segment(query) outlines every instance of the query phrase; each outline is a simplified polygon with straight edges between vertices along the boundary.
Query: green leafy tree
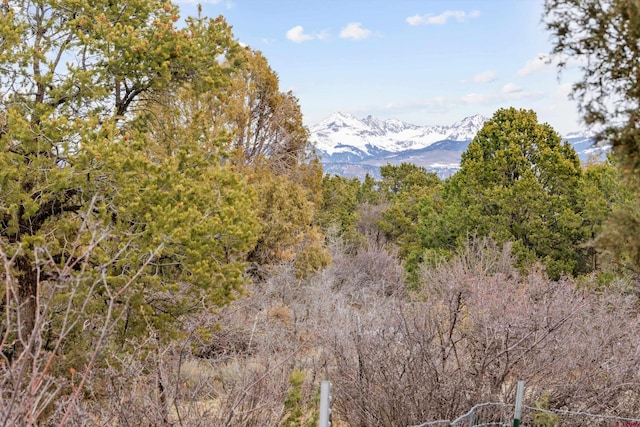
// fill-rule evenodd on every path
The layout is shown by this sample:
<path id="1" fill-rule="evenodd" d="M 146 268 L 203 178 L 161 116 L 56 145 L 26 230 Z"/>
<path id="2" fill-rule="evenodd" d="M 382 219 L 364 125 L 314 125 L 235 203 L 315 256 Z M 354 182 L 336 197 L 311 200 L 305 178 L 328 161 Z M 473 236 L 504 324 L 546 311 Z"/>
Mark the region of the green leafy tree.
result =
<path id="1" fill-rule="evenodd" d="M 322 237 L 312 225 L 312 219 L 321 202 L 321 189 L 322 169 L 309 138 L 309 133 L 304 125 L 298 99 L 290 92 L 284 92 L 280 90 L 278 77 L 260 52 L 246 47 L 234 50 L 228 61 L 234 65 L 228 77 L 229 82 L 211 101 L 210 121 L 227 136 L 225 147 L 231 161 L 237 169 L 249 177 L 258 197 L 257 211 L 263 226 L 257 244 L 250 254 L 249 260 L 256 269 L 286 261 L 294 261 L 300 274 L 314 271 L 325 263 L 327 255 L 321 247 Z"/>
<path id="2" fill-rule="evenodd" d="M 499 109 L 479 132 L 462 156 L 460 171 L 446 182 L 443 190 L 444 211 L 438 218 L 424 217 L 419 233 L 426 248 L 441 248 L 454 250 L 471 236 L 490 236 L 499 242 L 511 241 L 522 264 L 540 260 L 546 267 L 547 273 L 553 277 L 580 272 L 580 245 L 584 240 L 581 217 L 577 204 L 581 172 L 579 161 L 575 152 L 548 124 L 539 124 L 533 110 Z M 434 215 L 432 209 L 424 211 L 425 215 Z"/>
<path id="3" fill-rule="evenodd" d="M 400 166 L 388 165 L 381 167 L 382 179 L 380 183 L 381 190 L 387 197 L 391 205 L 382 215 L 380 227 L 388 239 L 399 248 L 399 255 L 405 259 L 416 247 L 419 243 L 416 231 L 418 221 L 419 201 L 423 198 L 428 197 L 430 192 L 437 190 L 440 184 L 440 180 L 435 174 L 429 173 L 422 167 L 403 162 Z"/>
<path id="4" fill-rule="evenodd" d="M 368 172 L 365 176 L 364 180 L 359 187 L 356 192 L 356 198 L 358 203 L 362 204 L 367 203 L 373 205 L 380 204 L 383 200 L 380 189 L 377 182 L 375 180 Z"/>
<path id="5" fill-rule="evenodd" d="M 552 35 L 553 47 L 552 52 L 559 60 L 559 70 L 565 69 L 569 64 L 578 64 L 582 73 L 582 79 L 574 85 L 572 95 L 578 103 L 583 120 L 599 129 L 598 141 L 612 143 L 617 165 L 626 181 L 625 185 L 640 195 L 640 184 L 637 178 L 640 166 L 640 3 L 636 0 L 546 0 L 544 21 Z M 629 271 L 640 272 L 640 240 L 638 232 L 638 212 L 640 208 L 639 198 L 637 194 L 616 210 L 596 240 L 596 248 L 613 255 L 617 263 Z"/>
<path id="6" fill-rule="evenodd" d="M 633 276 L 637 277 L 640 272 L 640 242 L 638 236 L 640 218 L 638 214 L 640 206 L 640 198 L 639 185 L 636 178 L 624 176 L 616 166 L 611 157 L 608 163 L 599 165 L 592 172 L 592 187 L 597 186 L 597 194 L 592 194 L 586 199 L 588 203 L 586 211 L 591 215 L 603 220 L 593 230 L 591 235 L 593 239 L 590 249 L 597 264 L 600 268 L 624 276 Z"/>
<path id="7" fill-rule="evenodd" d="M 382 214 L 379 227 L 389 241 L 398 248 L 398 255 L 405 260 L 405 268 L 409 275 L 409 280 L 417 280 L 417 269 L 422 260 L 422 250 L 418 230 L 420 219 L 420 211 L 423 205 L 437 198 L 442 187 L 442 183 L 436 174 L 427 172 L 425 168 L 407 163 L 403 163 L 399 165 L 388 165 L 381 167 L 382 180 L 379 184 L 380 190 L 391 204 Z"/>
<path id="8" fill-rule="evenodd" d="M 552 36 L 553 46 L 552 53 L 559 61 L 559 68 L 563 69 L 573 62 L 579 64 L 583 78 L 573 86 L 573 96 L 578 102 L 583 119 L 588 124 L 600 125 L 603 129 L 599 135 L 599 139 L 611 142 L 619 158 L 625 174 L 636 175 L 640 167 L 640 80 L 640 3 L 636 0 L 545 0 L 546 14 L 544 20 Z"/>
<path id="9" fill-rule="evenodd" d="M 253 185 L 259 195 L 257 210 L 262 222 L 262 228 L 257 245 L 252 251 L 250 260 L 260 265 L 267 265 L 274 262 L 295 260 L 299 246 L 304 240 L 304 235 L 310 231 L 314 213 L 314 206 L 310 203 L 306 189 L 302 186 L 285 176 L 279 176 L 267 169 L 261 169 L 256 173 L 258 177 Z"/>
<path id="10" fill-rule="evenodd" d="M 322 237 L 313 229 L 312 218 L 320 203 L 321 166 L 312 149 L 307 130 L 304 126 L 298 100 L 290 93 L 281 93 L 277 74 L 271 68 L 262 54 L 240 44 L 229 37 L 230 31 L 223 18 L 218 18 L 210 25 L 202 18 L 186 20 L 190 39 L 199 40 L 201 50 L 214 52 L 218 55 L 207 55 L 200 68 L 187 75 L 187 84 L 156 93 L 148 106 L 152 117 L 157 117 L 154 135 L 170 147 L 176 146 L 172 141 L 191 133 L 211 153 L 223 156 L 233 170 L 246 176 L 257 197 L 253 210 L 257 212 L 261 225 L 257 243 L 248 256 L 252 272 L 261 272 L 284 261 L 294 261 L 301 271 L 309 272 L 323 265 L 326 255 L 321 249 Z"/>
<path id="11" fill-rule="evenodd" d="M 360 187 L 360 183 L 357 178 L 347 178 L 337 175 L 332 176 L 327 174 L 323 177 L 322 184 L 322 204 L 320 209 L 316 215 L 315 221 L 322 229 L 327 230 L 334 229 L 345 241 L 353 243 L 357 241 L 356 221 L 358 220 L 357 208 L 358 204 L 356 194 Z"/>
<path id="12" fill-rule="evenodd" d="M 222 304 L 234 298 L 243 281 L 244 258 L 256 241 L 257 219 L 251 210 L 255 195 L 245 178 L 223 163 L 219 152 L 208 150 L 214 135 L 193 130 L 189 123 L 189 132 L 176 131 L 167 138 L 159 139 L 146 115 L 148 104 L 139 102 L 198 78 L 217 80 L 224 73 L 216 62 L 208 60 L 212 43 L 189 29 L 177 30 L 178 9 L 169 2 L 133 0 L 128 2 L 63 0 L 59 1 L 10 1 L 1 5 L 0 82 L 3 94 L 0 104 L 2 127 L 0 134 L 0 241 L 4 251 L 12 257 L 11 274 L 18 282 L 4 282 L 6 294 L 14 292 L 18 297 L 14 303 L 4 298 L 2 312 L 17 310 L 19 322 L 13 331 L 18 349 L 30 346 L 43 282 L 62 281 L 57 272 L 74 257 L 92 268 L 67 273 L 90 281 L 101 276 L 102 289 L 92 289 L 96 311 L 108 292 L 120 295 L 117 315 L 122 317 L 121 339 L 141 332 L 152 323 L 155 329 L 170 332 L 179 316 L 198 307 Z M 71 242 L 92 241 L 93 230 L 85 226 L 88 219 L 109 237 L 73 253 Z M 225 41 L 232 37 L 225 23 L 208 21 L 206 34 Z M 46 264 L 37 256 L 42 250 L 49 254 Z"/>
<path id="13" fill-rule="evenodd" d="M 633 193 L 626 188 L 612 157 L 608 156 L 607 161 L 590 161 L 584 166 L 578 196 L 578 205 L 583 221 L 583 231 L 587 244 L 585 267 L 592 271 L 612 267 L 606 259 L 603 263 L 601 250 L 598 251 L 603 225 L 609 221 L 612 213 L 618 211 L 632 199 Z"/>

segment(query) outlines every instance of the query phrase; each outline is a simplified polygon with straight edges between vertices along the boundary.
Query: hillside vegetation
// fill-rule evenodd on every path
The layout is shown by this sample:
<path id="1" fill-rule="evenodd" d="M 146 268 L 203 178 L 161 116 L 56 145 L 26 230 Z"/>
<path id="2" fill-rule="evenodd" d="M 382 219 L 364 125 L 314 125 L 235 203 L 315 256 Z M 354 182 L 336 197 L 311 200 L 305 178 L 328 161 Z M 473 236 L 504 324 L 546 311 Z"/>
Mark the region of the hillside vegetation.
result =
<path id="1" fill-rule="evenodd" d="M 539 123 L 533 110 L 498 109 L 469 145 L 458 173 L 445 181 L 413 164 L 381 167 L 382 180 L 323 176 L 294 94 L 280 91 L 278 77 L 261 53 L 238 43 L 224 18 L 190 17 L 182 23 L 177 5 L 153 0 L 109 1 L 58 0 L 36 2 L 17 0 L 0 5 L 0 274 L 0 422 L 4 425 L 51 425 L 316 426 L 320 380 L 333 381 L 333 425 L 398 426 L 455 417 L 481 401 L 513 402 L 517 380 L 526 380 L 529 405 L 632 417 L 640 412 L 640 359 L 638 193 L 631 121 L 614 145 L 615 153 L 605 162 L 580 163 L 574 150 L 548 125 Z"/>

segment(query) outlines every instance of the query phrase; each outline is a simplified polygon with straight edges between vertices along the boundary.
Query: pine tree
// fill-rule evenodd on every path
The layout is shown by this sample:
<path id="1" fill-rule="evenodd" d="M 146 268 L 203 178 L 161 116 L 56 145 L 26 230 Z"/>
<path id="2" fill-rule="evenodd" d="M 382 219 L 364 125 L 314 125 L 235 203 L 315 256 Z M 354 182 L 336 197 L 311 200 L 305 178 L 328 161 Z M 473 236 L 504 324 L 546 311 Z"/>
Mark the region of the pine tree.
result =
<path id="1" fill-rule="evenodd" d="M 563 274 L 574 274 L 581 270 L 580 245 L 583 241 L 582 220 L 577 204 L 581 172 L 579 160 L 574 150 L 547 124 L 538 124 L 535 112 L 511 108 L 498 110 L 479 132 L 462 156 L 461 170 L 446 182 L 443 191 L 444 210 L 439 217 L 433 219 L 433 209 L 424 211 L 419 233 L 426 248 L 454 250 L 472 236 L 490 236 L 499 242 L 512 242 L 521 263 L 527 264 L 538 260 L 544 264 L 549 275 L 556 278 Z"/>
<path id="2" fill-rule="evenodd" d="M 246 179 L 224 163 L 221 153 L 210 151 L 216 136 L 193 128 L 203 122 L 194 121 L 165 138 L 159 138 L 142 97 L 149 100 L 162 91 L 179 91 L 182 85 L 201 78 L 222 85 L 223 67 L 210 59 L 212 53 L 202 51 L 220 41 L 220 50 L 231 37 L 229 27 L 213 21 L 206 22 L 207 32 L 196 34 L 189 28 L 177 30 L 178 9 L 169 2 L 133 0 L 128 2 L 63 0 L 38 2 L 16 1 L 3 3 L 0 24 L 4 31 L 0 51 L 2 129 L 0 133 L 0 242 L 13 263 L 2 272 L 18 279 L 4 282 L 4 295 L 18 295 L 15 300 L 2 299 L 2 311 L 17 310 L 19 323 L 3 326 L 13 330 L 18 349 L 29 347 L 38 314 L 38 302 L 47 286 L 72 282 L 58 275 L 64 265 L 84 266 L 64 273 L 100 286 L 84 289 L 93 294 L 96 314 L 108 295 L 117 295 L 117 314 L 122 320 L 121 339 L 141 331 L 148 322 L 147 314 L 158 329 L 170 331 L 180 315 L 203 303 L 208 306 L 228 302 L 241 288 L 245 254 L 254 246 L 258 223 L 251 209 L 255 196 Z"/>
<path id="3" fill-rule="evenodd" d="M 640 191 L 640 184 L 637 178 L 640 167 L 640 3 L 636 0 L 546 0 L 544 20 L 552 36 L 552 54 L 559 59 L 558 67 L 561 71 L 570 63 L 578 64 L 582 78 L 573 86 L 572 97 L 577 101 L 582 118 L 586 124 L 591 125 L 598 131 L 597 140 L 611 144 L 616 157 L 615 163 L 620 170 L 626 186 L 634 191 L 635 195 L 616 210 L 596 240 L 596 248 L 613 255 L 616 262 L 628 271 L 640 272 L 640 239 L 638 235 L 638 195 Z"/>

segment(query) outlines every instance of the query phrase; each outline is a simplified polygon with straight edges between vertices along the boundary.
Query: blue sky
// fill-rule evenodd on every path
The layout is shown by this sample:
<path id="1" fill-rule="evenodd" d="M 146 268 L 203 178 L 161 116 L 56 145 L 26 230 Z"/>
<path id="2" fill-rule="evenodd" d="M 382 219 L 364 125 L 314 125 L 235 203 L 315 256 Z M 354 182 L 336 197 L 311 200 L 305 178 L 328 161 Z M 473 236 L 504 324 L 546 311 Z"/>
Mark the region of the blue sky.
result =
<path id="1" fill-rule="evenodd" d="M 292 90 L 299 99 L 307 126 L 315 123 L 338 111 L 364 117 L 370 114 L 382 119 L 394 118 L 420 125 L 450 124 L 472 114 L 491 116 L 496 109 L 510 106 L 533 109 L 541 122 L 546 122 L 562 133 L 581 129 L 575 103 L 567 98 L 576 70 L 568 70 L 559 78 L 555 68 L 540 58 L 550 52 L 549 35 L 542 24 L 543 0 L 478 0 L 474 1 L 398 0 L 210 0 L 202 2 L 203 14 L 213 17 L 223 15 L 232 26 L 235 38 L 263 53 L 279 76 L 281 90 Z M 180 0 L 182 16 L 196 15 L 196 2 Z"/>

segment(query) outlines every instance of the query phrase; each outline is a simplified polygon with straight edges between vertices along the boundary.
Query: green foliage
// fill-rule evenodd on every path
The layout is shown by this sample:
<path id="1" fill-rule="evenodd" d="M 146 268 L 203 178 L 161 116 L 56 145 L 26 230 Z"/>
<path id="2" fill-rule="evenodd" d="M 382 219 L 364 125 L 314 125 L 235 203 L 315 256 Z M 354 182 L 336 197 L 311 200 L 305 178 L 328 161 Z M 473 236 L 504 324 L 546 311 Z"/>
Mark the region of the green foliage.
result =
<path id="1" fill-rule="evenodd" d="M 357 201 L 356 194 L 361 185 L 356 178 L 349 179 L 336 175 L 324 175 L 322 182 L 322 205 L 316 216 L 315 221 L 322 229 L 327 230 L 334 228 L 341 237 L 346 241 L 352 242 L 357 240 L 357 234 L 355 229 L 355 225 L 358 218 L 357 213 Z"/>
<path id="2" fill-rule="evenodd" d="M 236 65 L 229 76 L 230 84 L 217 94 L 216 99 L 217 104 L 216 116 L 212 117 L 229 135 L 228 146 L 236 164 L 257 166 L 266 165 L 277 175 L 290 175 L 294 171 L 304 170 L 316 176 L 317 170 L 309 170 L 308 166 L 314 165 L 317 157 L 311 149 L 308 131 L 304 125 L 298 99 L 290 92 L 280 92 L 278 75 L 270 67 L 265 57 L 258 51 L 246 47 L 236 52 L 232 59 Z M 303 178 L 298 182 L 306 182 Z"/>
<path id="3" fill-rule="evenodd" d="M 122 7 L 113 2 L 48 1 L 36 3 L 17 1 L 3 7 L 1 24 L 8 32 L 3 39 L 0 63 L 2 89 L 0 147 L 0 238 L 6 251 L 17 256 L 13 268 L 19 280 L 21 323 L 18 332 L 24 337 L 31 332 L 36 314 L 37 284 L 59 280 L 58 273 L 70 261 L 79 269 L 64 272 L 87 286 L 73 298 L 91 293 L 95 296 L 90 313 L 101 313 L 112 295 L 118 303 L 114 315 L 122 320 L 120 335 L 123 340 L 154 329 L 171 335 L 180 316 L 200 306 L 209 307 L 231 301 L 242 288 L 246 254 L 255 244 L 259 227 L 253 208 L 257 196 L 246 179 L 223 161 L 218 132 L 205 131 L 198 111 L 184 120 L 167 121 L 162 129 L 148 112 L 161 112 L 154 97 L 161 93 L 182 93 L 194 76 L 211 82 L 210 86 L 225 85 L 225 69 L 201 49 L 226 50 L 232 34 L 223 21 L 199 21 L 197 31 L 193 20 L 184 30 L 176 30 L 177 7 L 161 1 L 133 1 Z M 38 251 L 48 254 L 46 261 L 36 258 Z M 176 111 L 162 110 L 167 118 Z M 144 93 L 146 102 L 138 102 Z"/>
<path id="4" fill-rule="evenodd" d="M 424 248 L 454 250 L 471 236 L 489 236 L 500 242 L 512 241 L 521 266 L 540 260 L 544 264 L 548 274 L 556 278 L 563 274 L 575 274 L 583 269 L 580 245 L 584 242 L 583 223 L 578 205 L 578 195 L 581 173 L 578 157 L 572 148 L 547 124 L 538 124 L 535 112 L 510 108 L 498 110 L 479 132 L 462 156 L 461 170 L 444 184 L 441 205 L 433 202 L 423 204 L 419 232 Z"/>
<path id="5" fill-rule="evenodd" d="M 640 122 L 637 117 L 640 106 L 640 85 L 638 81 L 640 74 L 640 4 L 635 0 L 545 0 L 545 22 L 553 37 L 553 52 L 560 60 L 560 70 L 570 61 L 579 61 L 583 78 L 573 86 L 573 97 L 578 101 L 581 114 L 586 123 L 601 125 L 603 129 L 598 138 L 612 143 L 625 175 L 636 176 L 640 166 Z"/>
<path id="6" fill-rule="evenodd" d="M 436 174 L 427 172 L 425 168 L 408 163 L 403 163 L 399 165 L 394 165 L 388 164 L 380 168 L 382 179 L 379 185 L 380 191 L 391 199 L 393 196 L 414 191 L 427 188 L 434 187 L 440 184 L 440 181 Z"/>
<path id="7" fill-rule="evenodd" d="M 632 198 L 632 193 L 624 185 L 617 168 L 613 161 L 613 157 L 609 156 L 606 162 L 589 162 L 583 169 L 578 197 L 578 204 L 583 220 L 583 232 L 586 240 L 585 267 L 592 271 L 602 269 L 617 269 L 611 263 L 611 253 L 607 251 L 601 235 L 604 223 L 609 223 L 612 212 L 619 212 L 626 202 Z"/>
<path id="8" fill-rule="evenodd" d="M 382 180 L 379 184 L 380 190 L 391 205 L 382 214 L 382 218 L 379 222 L 380 229 L 385 235 L 398 249 L 398 255 L 404 260 L 409 282 L 416 283 L 418 267 L 422 261 L 423 251 L 418 233 L 421 211 L 438 204 L 442 183 L 436 174 L 427 172 L 425 168 L 406 163 L 395 166 L 388 165 L 381 167 Z"/>
<path id="9" fill-rule="evenodd" d="M 302 399 L 302 386 L 304 385 L 305 373 L 295 368 L 291 373 L 289 379 L 290 386 L 284 403 L 284 407 L 286 415 L 283 422 L 279 424 L 284 427 L 299 427 L 303 426 L 304 408 L 301 407 Z"/>
<path id="10" fill-rule="evenodd" d="M 391 205 L 384 213 L 379 225 L 384 234 L 399 247 L 399 255 L 405 259 L 418 245 L 416 230 L 418 222 L 421 203 L 430 203 L 422 200 L 433 200 L 437 195 L 441 186 L 439 178 L 434 173 L 427 173 L 425 168 L 406 163 L 397 166 L 389 165 L 381 167 L 382 180 L 379 185 Z"/>
<path id="11" fill-rule="evenodd" d="M 373 205 L 380 203 L 382 199 L 379 188 L 378 184 L 372 176 L 367 173 L 364 180 L 359 187 L 356 192 L 356 199 L 359 204 L 367 203 Z"/>
<path id="12" fill-rule="evenodd" d="M 296 270 L 296 274 L 299 279 L 305 278 L 329 265 L 331 261 L 331 257 L 326 247 L 324 236 L 318 229 L 314 227 L 307 233 L 305 242 L 301 249 L 298 253 L 294 262 Z"/>
<path id="13" fill-rule="evenodd" d="M 153 128 L 155 138 L 162 141 L 169 151 L 175 149 L 175 141 L 186 135 L 205 144 L 209 154 L 232 164 L 231 169 L 245 175 L 258 199 L 253 209 L 257 212 L 261 225 L 257 244 L 250 253 L 248 259 L 254 271 L 285 261 L 295 261 L 301 272 L 314 270 L 324 263 L 310 254 L 314 251 L 304 246 L 311 240 L 313 214 L 321 202 L 320 185 L 322 175 L 321 166 L 312 151 L 297 99 L 291 93 L 282 93 L 279 89 L 278 77 L 261 54 L 230 40 L 228 27 L 221 17 L 212 22 L 196 19 L 188 19 L 189 38 L 203 40 L 200 49 L 213 51 L 224 57 L 213 61 L 217 68 L 209 70 L 208 59 L 204 61 L 203 69 L 195 68 L 185 84 L 174 90 L 166 90 L 156 96 L 148 107 L 156 119 Z M 303 258 L 313 263 L 305 267 L 301 259 L 296 259 L 300 252 L 304 252 Z"/>
<path id="14" fill-rule="evenodd" d="M 634 0 L 546 0 L 545 5 L 546 14 L 545 22 L 553 37 L 553 53 L 564 59 L 559 64 L 560 69 L 565 67 L 569 59 L 576 60 L 581 64 L 582 79 L 573 86 L 573 97 L 577 100 L 583 120 L 588 124 L 594 124 L 600 131 L 596 139 L 612 144 L 617 164 L 625 181 L 625 185 L 637 194 L 619 204 L 596 239 L 595 247 L 606 254 L 612 255 L 614 261 L 622 270 L 640 272 L 640 244 L 636 238 L 638 230 L 637 202 L 640 186 L 637 177 L 640 170 L 640 124 L 638 113 L 640 109 L 640 86 L 638 79 L 640 72 L 640 4 Z"/>
<path id="15" fill-rule="evenodd" d="M 287 427 L 313 427 L 318 424 L 319 414 L 318 405 L 319 407 L 319 392 L 311 399 L 303 394 L 303 390 L 305 379 L 305 373 L 296 367 L 291 373 L 289 379 L 290 386 L 284 404 L 285 416 L 278 426 Z"/>
<path id="16" fill-rule="evenodd" d="M 326 254 L 318 247 L 312 224 L 313 217 L 322 202 L 321 193 L 322 168 L 315 154 L 311 149 L 308 130 L 304 126 L 298 99 L 289 92 L 280 92 L 278 76 L 269 66 L 265 57 L 258 51 L 245 47 L 236 52 L 232 59 L 237 66 L 229 73 L 229 84 L 213 99 L 209 100 L 211 112 L 205 117 L 226 136 L 224 147 L 232 163 L 250 177 L 259 199 L 257 210 L 262 226 L 257 246 L 250 254 L 249 260 L 254 266 L 275 265 L 283 261 L 293 261 L 302 277 L 326 264 Z"/>
<path id="17" fill-rule="evenodd" d="M 603 224 L 602 231 L 595 239 L 595 247 L 604 254 L 610 256 L 614 264 L 614 268 L 618 271 L 625 272 L 633 272 L 637 276 L 640 272 L 640 223 L 640 200 L 636 197 L 623 201 L 616 206 L 611 214 Z"/>
<path id="18" fill-rule="evenodd" d="M 256 209 L 262 225 L 257 244 L 250 253 L 249 260 L 257 267 L 278 263 L 284 261 L 295 261 L 298 254 L 309 240 L 308 236 L 312 231 L 311 227 L 315 206 L 309 199 L 309 190 L 286 176 L 278 176 L 265 167 L 251 175 L 255 191 L 260 195 Z"/>
<path id="19" fill-rule="evenodd" d="M 546 411 L 549 409 L 549 399 L 550 397 L 548 393 L 546 393 L 536 401 L 535 406 L 540 410 L 534 412 L 532 417 L 533 425 L 536 427 L 554 427 L 558 425 L 560 419 L 559 415 Z"/>

